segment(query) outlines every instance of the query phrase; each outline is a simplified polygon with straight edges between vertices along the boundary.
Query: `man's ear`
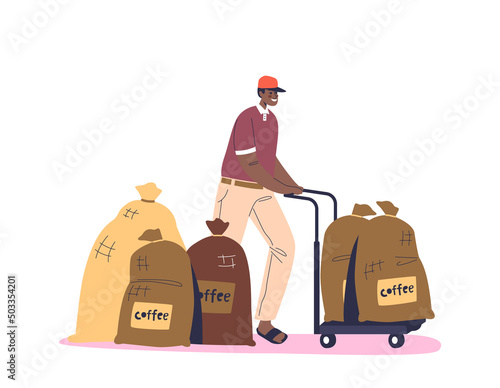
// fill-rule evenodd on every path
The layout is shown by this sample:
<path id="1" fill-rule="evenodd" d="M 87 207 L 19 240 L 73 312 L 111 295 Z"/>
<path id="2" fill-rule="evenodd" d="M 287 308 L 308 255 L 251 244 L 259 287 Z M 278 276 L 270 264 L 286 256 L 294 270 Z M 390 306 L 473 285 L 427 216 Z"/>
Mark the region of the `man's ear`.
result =
<path id="1" fill-rule="evenodd" d="M 264 97 L 266 91 L 264 88 L 264 91 L 259 91 L 259 97 L 262 98 Z"/>

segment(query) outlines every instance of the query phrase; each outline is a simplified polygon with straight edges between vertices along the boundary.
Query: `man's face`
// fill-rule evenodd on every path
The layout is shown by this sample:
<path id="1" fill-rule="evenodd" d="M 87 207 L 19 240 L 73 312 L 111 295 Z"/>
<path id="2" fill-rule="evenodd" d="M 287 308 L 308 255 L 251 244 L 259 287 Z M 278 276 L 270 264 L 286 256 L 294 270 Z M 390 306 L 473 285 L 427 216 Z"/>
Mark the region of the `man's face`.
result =
<path id="1" fill-rule="evenodd" d="M 264 93 L 261 93 L 262 99 L 264 103 L 270 106 L 274 106 L 277 105 L 278 101 L 278 92 L 272 90 L 266 89 Z"/>

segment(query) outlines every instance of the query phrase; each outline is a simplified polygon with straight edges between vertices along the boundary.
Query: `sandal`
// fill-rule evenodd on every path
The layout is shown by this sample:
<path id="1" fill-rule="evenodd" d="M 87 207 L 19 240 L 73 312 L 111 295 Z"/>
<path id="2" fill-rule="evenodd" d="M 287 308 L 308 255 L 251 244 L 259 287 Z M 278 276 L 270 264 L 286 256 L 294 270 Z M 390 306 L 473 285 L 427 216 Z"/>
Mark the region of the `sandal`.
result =
<path id="1" fill-rule="evenodd" d="M 274 344 L 281 344 L 285 342 L 288 337 L 288 335 L 284 333 L 280 330 L 276 328 L 271 329 L 266 335 L 262 334 L 257 328 L 256 330 L 258 335 L 262 337 L 268 341 Z M 274 338 L 280 334 L 283 333 L 285 337 L 283 339 L 281 342 L 275 341 Z"/>

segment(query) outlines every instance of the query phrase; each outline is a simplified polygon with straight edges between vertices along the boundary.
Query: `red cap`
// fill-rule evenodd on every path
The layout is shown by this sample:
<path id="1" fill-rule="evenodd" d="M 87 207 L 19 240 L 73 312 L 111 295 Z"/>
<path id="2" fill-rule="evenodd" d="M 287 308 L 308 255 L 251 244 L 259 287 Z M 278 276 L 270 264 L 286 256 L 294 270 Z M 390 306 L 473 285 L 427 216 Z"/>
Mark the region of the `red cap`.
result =
<path id="1" fill-rule="evenodd" d="M 278 87 L 278 82 L 276 78 L 268 76 L 264 76 L 259 79 L 258 86 L 259 89 L 264 89 L 273 90 L 279 92 L 286 92 L 285 90 Z"/>

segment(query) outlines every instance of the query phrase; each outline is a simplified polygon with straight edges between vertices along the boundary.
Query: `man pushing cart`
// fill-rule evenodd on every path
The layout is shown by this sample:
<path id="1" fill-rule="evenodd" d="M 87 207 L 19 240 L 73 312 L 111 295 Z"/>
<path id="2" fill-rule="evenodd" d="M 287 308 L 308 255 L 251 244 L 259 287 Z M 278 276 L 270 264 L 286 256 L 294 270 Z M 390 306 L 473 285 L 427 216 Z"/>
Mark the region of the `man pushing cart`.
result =
<path id="1" fill-rule="evenodd" d="M 260 322 L 257 329 L 259 335 L 274 344 L 282 344 L 288 336 L 270 323 L 276 318 L 288 281 L 294 258 L 295 244 L 289 225 L 274 194 L 301 194 L 303 190 L 289 175 L 276 156 L 278 137 L 278 120 L 269 108 L 277 105 L 280 93 L 285 92 L 274 77 L 264 76 L 259 79 L 257 91 L 260 100 L 258 104 L 247 109 L 238 116 L 231 133 L 221 172 L 222 177 L 218 189 L 214 211 L 214 218 L 220 218 L 230 223 L 225 235 L 241 243 L 249 217 L 252 220 L 269 246 L 265 272 L 255 315 Z"/>

